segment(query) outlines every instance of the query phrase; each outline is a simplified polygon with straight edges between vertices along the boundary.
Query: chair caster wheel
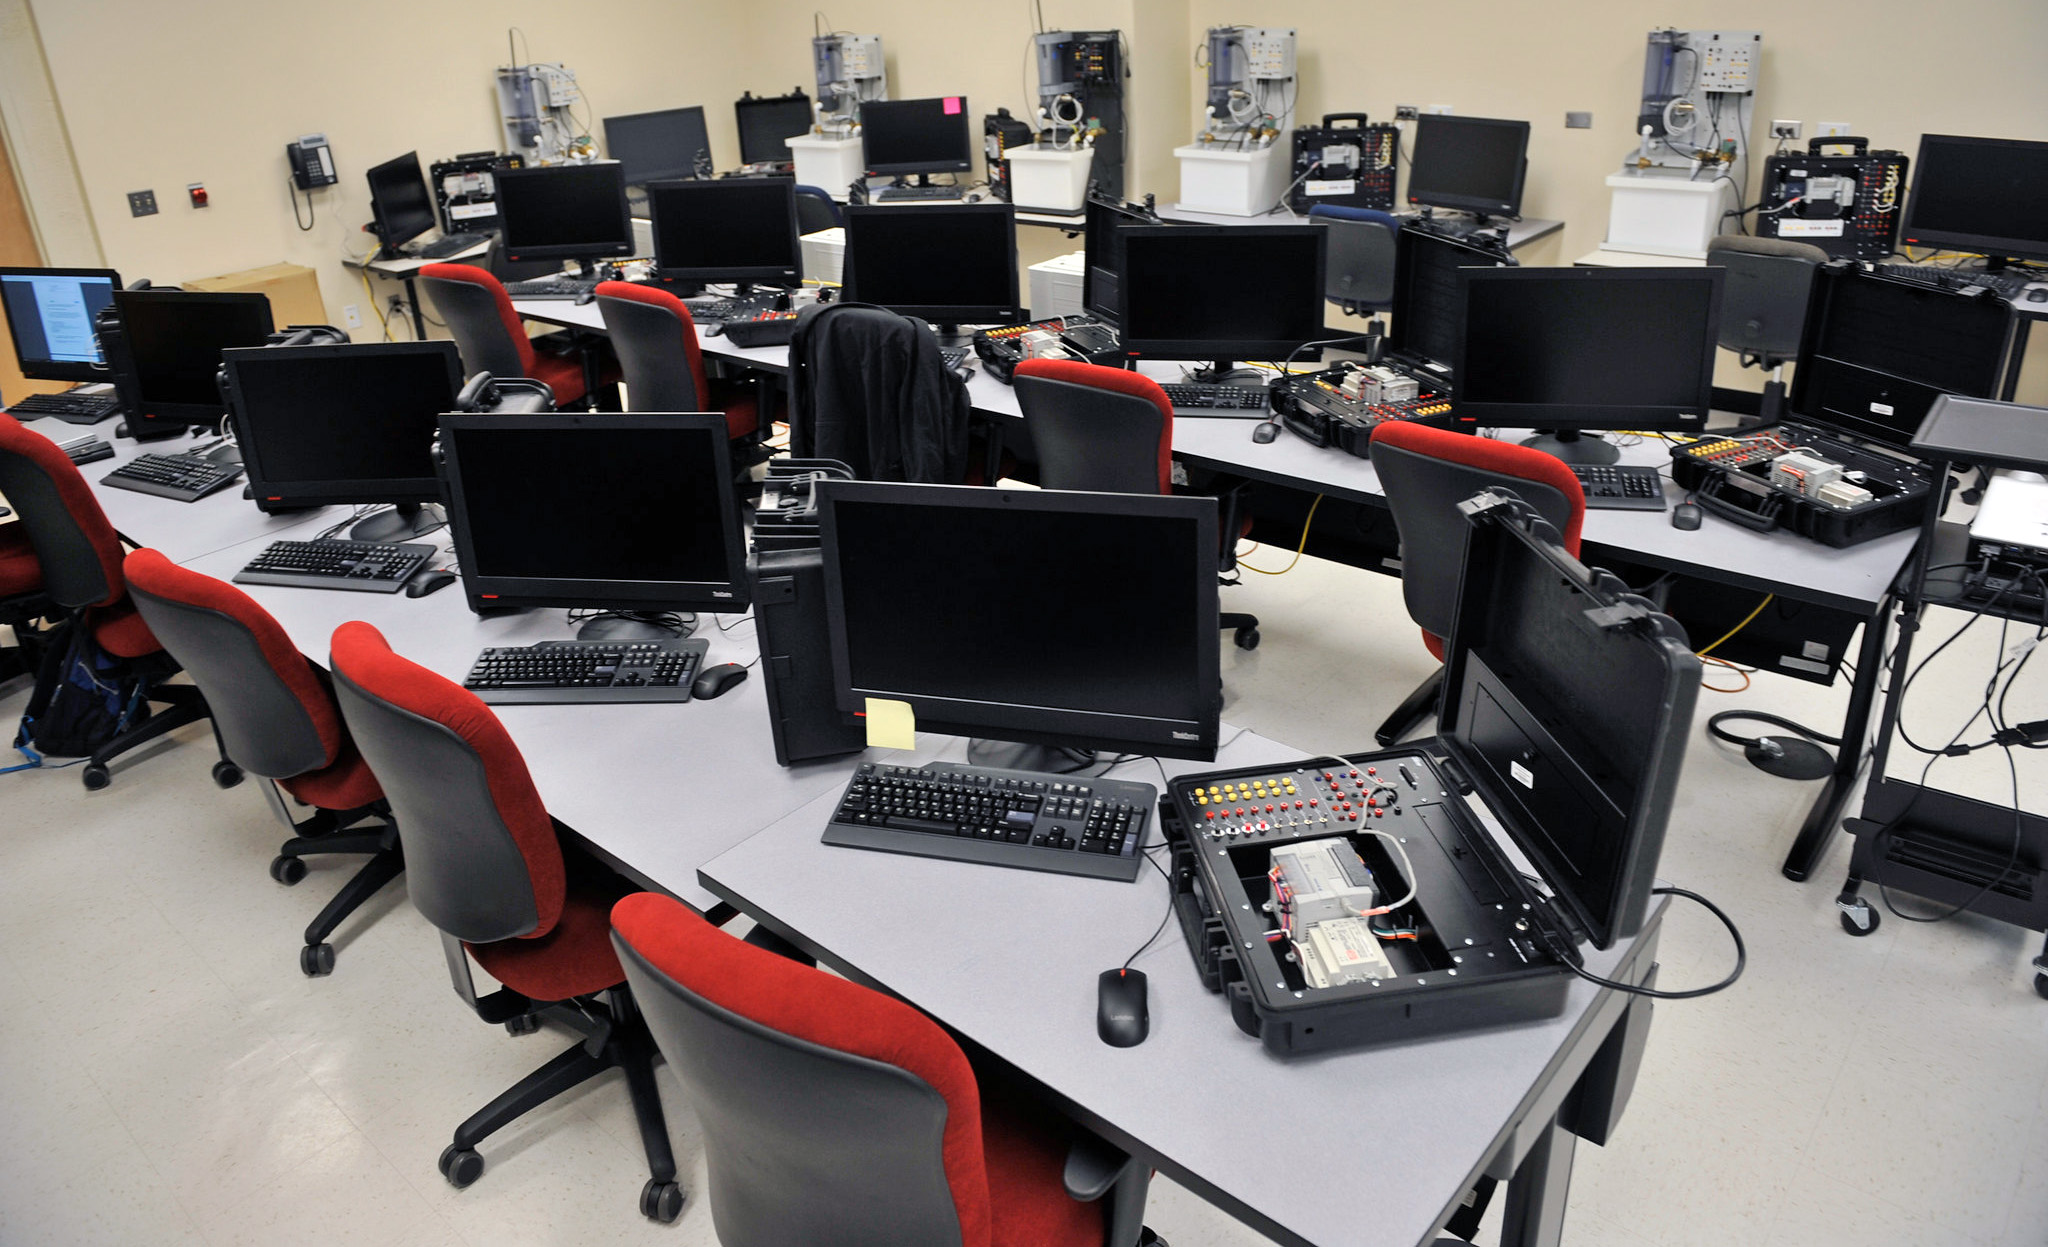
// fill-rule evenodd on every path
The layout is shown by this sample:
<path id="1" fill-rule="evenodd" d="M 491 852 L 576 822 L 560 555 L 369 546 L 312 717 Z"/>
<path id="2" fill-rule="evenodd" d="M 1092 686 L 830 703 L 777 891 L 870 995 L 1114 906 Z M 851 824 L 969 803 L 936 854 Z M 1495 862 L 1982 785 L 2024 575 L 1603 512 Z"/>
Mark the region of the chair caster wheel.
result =
<path id="1" fill-rule="evenodd" d="M 1841 925 L 1846 933 L 1855 937 L 1865 937 L 1875 932 L 1879 927 L 1881 919 L 1877 911 L 1866 902 L 1860 904 L 1855 911 L 1845 909 L 1840 916 Z"/>
<path id="2" fill-rule="evenodd" d="M 1257 627 L 1245 627 L 1235 630 L 1233 636 L 1234 642 L 1238 648 L 1248 651 L 1256 650 L 1260 643 L 1261 637 Z"/>
<path id="3" fill-rule="evenodd" d="M 514 1036 L 523 1036 L 535 1033 L 541 1028 L 541 1019 L 537 1014 L 529 1013 L 513 1017 L 504 1023 L 505 1031 Z"/>
<path id="4" fill-rule="evenodd" d="M 81 779 L 84 786 L 88 791 L 97 791 L 107 788 L 111 781 L 110 773 L 104 765 L 89 763 L 81 770 Z"/>
<path id="5" fill-rule="evenodd" d="M 437 1163 L 440 1172 L 449 1183 L 458 1189 L 463 1189 L 472 1184 L 480 1177 L 484 1169 L 484 1160 L 475 1149 L 463 1148 L 451 1143 L 441 1154 Z"/>
<path id="6" fill-rule="evenodd" d="M 2048 974 L 2037 974 L 2033 981 L 2034 991 L 2045 999 L 2048 999 Z"/>
<path id="7" fill-rule="evenodd" d="M 674 1223 L 678 1218 L 686 1201 L 679 1183 L 650 1179 L 644 1186 L 640 1196 L 640 1212 L 651 1220 L 666 1224 Z"/>
<path id="8" fill-rule="evenodd" d="M 271 862 L 269 870 L 273 880 L 287 886 L 295 885 L 305 878 L 308 868 L 303 859 L 293 856 L 279 855 Z"/>
<path id="9" fill-rule="evenodd" d="M 230 789 L 240 784 L 245 777 L 241 768 L 231 761 L 223 760 L 216 763 L 212 769 L 212 777 L 217 786 L 223 789 Z"/>
<path id="10" fill-rule="evenodd" d="M 330 943 L 322 943 L 303 946 L 300 953 L 300 968 L 307 977 L 322 977 L 332 973 L 335 963 L 335 951 Z"/>
<path id="11" fill-rule="evenodd" d="M 1167 1241 L 1148 1228 L 1142 1226 L 1139 1241 L 1139 1247 L 1170 1247 Z"/>

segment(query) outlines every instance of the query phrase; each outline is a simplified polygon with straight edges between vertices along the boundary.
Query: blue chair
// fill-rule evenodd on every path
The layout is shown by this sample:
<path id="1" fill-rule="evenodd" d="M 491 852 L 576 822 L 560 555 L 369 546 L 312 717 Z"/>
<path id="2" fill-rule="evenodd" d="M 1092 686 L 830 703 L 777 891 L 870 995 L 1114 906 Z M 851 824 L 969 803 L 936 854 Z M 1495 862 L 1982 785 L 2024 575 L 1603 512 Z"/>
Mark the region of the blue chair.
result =
<path id="1" fill-rule="evenodd" d="M 1330 231 L 1325 274 L 1326 297 L 1348 314 L 1361 315 L 1388 309 L 1392 305 L 1395 270 L 1396 238 L 1401 223 L 1393 215 L 1377 210 L 1317 204 L 1308 213 L 1310 221 L 1325 225 Z"/>
<path id="2" fill-rule="evenodd" d="M 824 189 L 799 183 L 795 188 L 799 222 L 799 233 L 806 234 L 842 226 L 844 222 L 840 207 Z"/>

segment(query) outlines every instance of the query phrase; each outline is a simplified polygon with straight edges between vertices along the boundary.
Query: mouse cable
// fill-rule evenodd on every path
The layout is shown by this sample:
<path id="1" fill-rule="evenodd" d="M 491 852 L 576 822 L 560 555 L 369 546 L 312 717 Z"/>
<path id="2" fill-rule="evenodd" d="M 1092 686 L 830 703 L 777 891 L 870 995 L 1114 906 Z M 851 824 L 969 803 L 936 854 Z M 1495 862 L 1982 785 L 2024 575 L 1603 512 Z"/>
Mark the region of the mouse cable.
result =
<path id="1" fill-rule="evenodd" d="M 1120 965 L 1119 972 L 1127 971 L 1135 960 L 1152 946 L 1164 932 L 1175 913 L 1177 898 L 1174 893 L 1172 876 L 1149 855 L 1141 854 L 1159 873 L 1166 882 L 1168 891 L 1168 902 L 1166 911 L 1152 935 Z"/>
<path id="2" fill-rule="evenodd" d="M 1682 990 L 1659 990 L 1602 978 L 1587 971 L 1573 961 L 1568 960 L 1563 963 L 1581 978 L 1597 985 L 1626 993 L 1655 999 L 1678 1000 L 1698 998 L 1723 991 L 1738 981 L 1746 969 L 1746 947 L 1738 928 L 1724 911 L 1701 895 L 1683 888 L 1671 887 L 1652 888 L 1653 895 L 1671 895 L 1685 897 L 1703 906 L 1724 925 L 1734 943 L 1736 958 L 1735 967 L 1724 979 L 1704 987 Z"/>

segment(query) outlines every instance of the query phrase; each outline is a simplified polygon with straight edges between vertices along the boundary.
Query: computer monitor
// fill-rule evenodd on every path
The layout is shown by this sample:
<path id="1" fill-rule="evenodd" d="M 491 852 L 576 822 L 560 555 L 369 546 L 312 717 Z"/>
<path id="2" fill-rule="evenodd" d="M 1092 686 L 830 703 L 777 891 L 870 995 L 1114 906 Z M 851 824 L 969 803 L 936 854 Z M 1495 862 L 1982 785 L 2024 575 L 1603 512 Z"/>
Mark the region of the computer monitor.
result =
<path id="1" fill-rule="evenodd" d="M 1921 138 L 1900 233 L 1901 245 L 1981 253 L 1998 269 L 2009 259 L 2048 260 L 2048 153 L 2048 142 L 1927 134 Z"/>
<path id="2" fill-rule="evenodd" d="M 606 154 L 619 164 L 627 186 L 642 186 L 654 180 L 677 180 L 711 176 L 713 169 L 704 110 L 700 105 L 660 111 L 603 118 Z"/>
<path id="3" fill-rule="evenodd" d="M 1456 386 L 1452 416 L 1458 428 L 1525 427 L 1556 434 L 1524 441 L 1574 464 L 1613 463 L 1619 456 L 1615 446 L 1598 438 L 1581 438 L 1580 431 L 1624 429 L 1699 434 L 1709 412 L 1723 269 L 1557 267 L 1553 268 L 1462 268 L 1458 275 L 1464 326 L 1454 366 Z"/>
<path id="4" fill-rule="evenodd" d="M 753 164 L 790 161 L 792 157 L 786 139 L 807 134 L 813 123 L 812 102 L 806 94 L 798 90 L 787 96 L 762 98 L 748 96 L 734 102 L 742 163 Z"/>
<path id="5" fill-rule="evenodd" d="M 1082 303 L 1088 313 L 1111 324 L 1119 323 L 1121 315 L 1121 292 L 1124 255 L 1122 232 L 1127 227 L 1165 224 L 1156 215 L 1141 207 L 1091 195 L 1084 208 L 1084 253 Z"/>
<path id="6" fill-rule="evenodd" d="M 677 611 L 743 612 L 751 599 L 732 484 L 726 418 L 718 413 L 631 414 L 443 415 L 439 438 L 453 533 L 466 594 L 474 611 L 516 607 L 588 608 L 631 615 Z M 609 619 L 583 632 L 584 639 L 626 639 Z"/>
<path id="7" fill-rule="evenodd" d="M 1013 210 L 1007 203 L 981 203 L 920 206 L 854 206 L 846 209 L 846 241 L 842 279 L 847 300 L 874 304 L 950 327 L 966 324 L 1010 324 L 1022 321 Z"/>
<path id="8" fill-rule="evenodd" d="M 921 729 L 1055 747 L 1091 748 L 1205 760 L 1215 755 L 1220 694 L 1218 622 L 1218 509 L 1213 498 L 982 489 L 969 487 L 824 481 L 817 488 L 832 666 L 840 710 L 861 714 L 869 697 L 909 702 Z M 993 762 L 1048 770 L 1028 757 Z"/>
<path id="9" fill-rule="evenodd" d="M 861 106 L 861 128 L 865 168 L 870 175 L 920 175 L 920 180 L 928 183 L 928 173 L 964 173 L 972 169 L 973 148 L 966 96 L 947 96 L 924 99 L 864 102 Z"/>
<path id="10" fill-rule="evenodd" d="M 112 294 L 119 321 L 116 344 L 109 344 L 109 366 L 127 414 L 128 432 L 140 439 L 177 435 L 190 425 L 216 423 L 226 411 L 217 380 L 225 348 L 263 346 L 274 328 L 268 298 L 260 294 L 117 289 Z"/>
<path id="11" fill-rule="evenodd" d="M 396 256 L 404 244 L 435 227 L 438 223 L 433 196 L 422 171 L 417 152 L 409 153 L 371 168 L 367 176 L 376 231 L 386 255 Z"/>
<path id="12" fill-rule="evenodd" d="M 655 255 L 655 275 L 663 281 L 695 287 L 707 282 L 764 283 L 793 286 L 801 281 L 801 251 L 794 182 L 787 178 L 739 178 L 703 181 L 651 182 L 647 188 Z"/>
<path id="13" fill-rule="evenodd" d="M 253 499 L 265 511 L 343 504 L 394 504 L 396 510 L 367 517 L 350 532 L 359 541 L 401 541 L 429 532 L 446 522 L 437 509 L 421 505 L 441 502 L 442 492 L 432 453 L 439 415 L 451 410 L 462 383 L 462 362 L 453 341 L 227 349 L 222 354 L 222 381 Z"/>
<path id="14" fill-rule="evenodd" d="M 1430 113 L 1419 116 L 1408 183 L 1409 203 L 1468 211 L 1480 217 L 1519 215 L 1527 164 L 1526 154 L 1530 132 L 1529 122 Z"/>
<path id="15" fill-rule="evenodd" d="M 598 258 L 632 256 L 634 246 L 622 164 L 614 161 L 578 165 L 563 165 L 504 170 L 497 178 L 504 258 L 512 262 L 539 260 L 576 260 L 588 267 Z"/>
<path id="16" fill-rule="evenodd" d="M 1230 373 L 1232 359 L 1286 359 L 1306 343 L 1329 336 L 1322 327 L 1327 230 L 1319 225 L 1249 226 L 1131 226 L 1121 232 L 1124 250 L 1121 333 L 1123 347 L 1133 356 L 1215 361 L 1210 375 L 1221 380 Z"/>
<path id="17" fill-rule="evenodd" d="M 0 299 L 22 376 L 29 379 L 59 381 L 108 380 L 104 356 L 96 332 L 96 316 L 109 305 L 120 282 L 116 271 L 103 269 L 22 267 L 0 267 Z"/>
<path id="18" fill-rule="evenodd" d="M 1398 232 L 1388 349 L 1406 360 L 1430 369 L 1448 381 L 1462 334 L 1462 305 L 1457 276 L 1460 268 L 1514 266 L 1516 260 L 1497 243 L 1455 238 L 1412 226 Z"/>

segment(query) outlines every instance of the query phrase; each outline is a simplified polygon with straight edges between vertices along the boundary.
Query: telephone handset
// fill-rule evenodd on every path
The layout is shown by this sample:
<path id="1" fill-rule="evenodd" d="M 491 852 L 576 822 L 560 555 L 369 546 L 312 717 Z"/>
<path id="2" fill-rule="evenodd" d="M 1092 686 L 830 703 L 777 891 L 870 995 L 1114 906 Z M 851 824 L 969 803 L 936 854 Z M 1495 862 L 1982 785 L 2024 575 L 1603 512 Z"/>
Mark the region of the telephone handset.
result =
<path id="1" fill-rule="evenodd" d="M 329 144 L 323 134 L 307 134 L 286 146 L 294 183 L 302 191 L 335 184 L 338 180 Z"/>

